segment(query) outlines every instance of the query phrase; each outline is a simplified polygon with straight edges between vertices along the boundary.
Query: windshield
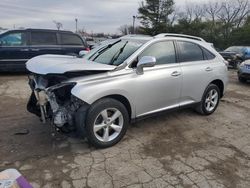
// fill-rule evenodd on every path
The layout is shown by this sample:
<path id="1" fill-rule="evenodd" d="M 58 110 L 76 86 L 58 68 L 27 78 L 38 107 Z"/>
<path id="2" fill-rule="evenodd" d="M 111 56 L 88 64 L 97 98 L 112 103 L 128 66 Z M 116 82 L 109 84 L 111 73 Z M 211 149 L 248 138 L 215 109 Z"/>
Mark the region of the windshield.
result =
<path id="1" fill-rule="evenodd" d="M 147 41 L 127 40 L 115 40 L 117 41 L 112 41 L 112 43 L 105 44 L 100 46 L 95 49 L 93 49 L 90 53 L 83 57 L 86 59 L 100 63 L 104 64 L 115 65 L 117 66 L 121 64 L 139 48 Z"/>
<path id="2" fill-rule="evenodd" d="M 230 52 L 234 52 L 241 53 L 245 50 L 244 49 L 243 47 L 239 47 L 233 46 L 234 47 L 230 47 L 225 50 L 225 51 Z"/>

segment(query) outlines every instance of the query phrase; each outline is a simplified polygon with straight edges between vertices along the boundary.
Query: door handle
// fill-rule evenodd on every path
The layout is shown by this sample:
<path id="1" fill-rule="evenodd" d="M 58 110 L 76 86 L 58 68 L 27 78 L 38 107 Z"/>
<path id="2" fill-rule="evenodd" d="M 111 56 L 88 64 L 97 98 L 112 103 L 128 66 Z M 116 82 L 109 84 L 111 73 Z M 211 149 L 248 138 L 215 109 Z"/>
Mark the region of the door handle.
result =
<path id="1" fill-rule="evenodd" d="M 29 51 L 29 49 L 22 49 L 19 51 L 25 52 Z"/>
<path id="2" fill-rule="evenodd" d="M 175 71 L 170 75 L 176 77 L 177 77 L 181 75 L 181 73 L 177 71 Z"/>
<path id="3" fill-rule="evenodd" d="M 213 70 L 211 67 L 208 67 L 204 70 L 208 72 L 209 72 Z"/>

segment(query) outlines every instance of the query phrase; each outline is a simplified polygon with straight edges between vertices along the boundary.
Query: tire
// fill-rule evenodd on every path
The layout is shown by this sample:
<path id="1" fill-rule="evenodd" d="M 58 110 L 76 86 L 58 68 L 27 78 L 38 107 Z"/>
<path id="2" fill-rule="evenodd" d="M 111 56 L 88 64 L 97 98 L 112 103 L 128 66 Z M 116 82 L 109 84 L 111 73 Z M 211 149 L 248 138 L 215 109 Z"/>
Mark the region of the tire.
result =
<path id="1" fill-rule="evenodd" d="M 203 115 L 210 115 L 215 112 L 219 104 L 220 98 L 220 91 L 217 85 L 213 84 L 210 84 L 206 89 L 203 95 L 202 100 L 196 108 L 195 110 L 200 114 Z"/>
<path id="2" fill-rule="evenodd" d="M 105 148 L 110 147 L 118 143 L 124 136 L 127 130 L 129 122 L 129 117 L 128 112 L 126 108 L 123 104 L 116 100 L 110 98 L 106 98 L 98 101 L 92 105 L 91 105 L 89 109 L 86 117 L 85 134 L 90 144 L 97 148 Z"/>
<path id="3" fill-rule="evenodd" d="M 239 82 L 244 83 L 246 83 L 247 80 L 244 78 L 239 76 L 238 78 Z"/>

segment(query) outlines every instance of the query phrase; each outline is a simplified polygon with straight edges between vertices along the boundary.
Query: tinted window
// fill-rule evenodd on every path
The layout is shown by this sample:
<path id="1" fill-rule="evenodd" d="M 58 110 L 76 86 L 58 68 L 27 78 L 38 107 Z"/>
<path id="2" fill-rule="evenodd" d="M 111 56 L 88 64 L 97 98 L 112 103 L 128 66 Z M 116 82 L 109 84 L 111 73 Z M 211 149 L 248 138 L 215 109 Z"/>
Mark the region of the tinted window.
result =
<path id="1" fill-rule="evenodd" d="M 159 42 L 152 45 L 146 49 L 145 50 L 140 56 L 139 59 L 144 56 L 154 56 L 156 59 L 156 64 L 165 64 L 176 63 L 176 57 L 174 43 L 171 41 L 167 41 L 163 42 Z"/>
<path id="2" fill-rule="evenodd" d="M 31 44 L 34 45 L 56 45 L 57 43 L 56 33 L 52 32 L 32 32 L 31 35 Z"/>
<path id="3" fill-rule="evenodd" d="M 204 60 L 203 55 L 203 53 L 200 47 L 197 45 L 193 43 L 187 42 L 180 42 L 179 40 L 178 44 L 180 52 L 179 53 L 179 58 L 180 62 L 186 62 L 195 61 L 199 61 Z"/>
<path id="4" fill-rule="evenodd" d="M 216 56 L 209 51 L 204 48 L 202 48 L 204 55 L 204 59 L 209 60 L 216 58 L 214 57 Z"/>
<path id="5" fill-rule="evenodd" d="M 22 46 L 26 45 L 26 36 L 24 32 L 17 32 L 13 33 L 7 34 L 1 37 L 0 40 L 0 44 L 3 46 Z"/>
<path id="6" fill-rule="evenodd" d="M 81 40 L 79 36 L 70 34 L 61 34 L 61 41 L 62 45 L 77 45 L 81 46 L 84 45 L 82 40 Z"/>

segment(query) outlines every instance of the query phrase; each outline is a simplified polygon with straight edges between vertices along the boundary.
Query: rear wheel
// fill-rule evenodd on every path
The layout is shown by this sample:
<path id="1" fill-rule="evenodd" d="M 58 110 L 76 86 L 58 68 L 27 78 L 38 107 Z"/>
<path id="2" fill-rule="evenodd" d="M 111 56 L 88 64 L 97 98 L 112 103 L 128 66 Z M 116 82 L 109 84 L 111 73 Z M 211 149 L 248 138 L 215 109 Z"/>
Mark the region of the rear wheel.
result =
<path id="1" fill-rule="evenodd" d="M 93 104 L 90 108 L 87 114 L 86 125 L 85 129 L 86 131 L 86 136 L 89 142 L 94 146 L 98 148 L 104 148 L 112 146 L 119 142 L 123 137 L 126 133 L 129 121 L 129 116 L 127 110 L 123 104 L 116 100 L 108 98 L 102 99 Z"/>
<path id="2" fill-rule="evenodd" d="M 196 111 L 201 114 L 204 115 L 209 115 L 213 113 L 217 108 L 219 103 L 220 97 L 220 91 L 218 87 L 219 86 L 213 85 L 215 84 L 210 84 L 206 89 L 203 95 L 202 100 L 198 106 L 197 105 Z"/>

